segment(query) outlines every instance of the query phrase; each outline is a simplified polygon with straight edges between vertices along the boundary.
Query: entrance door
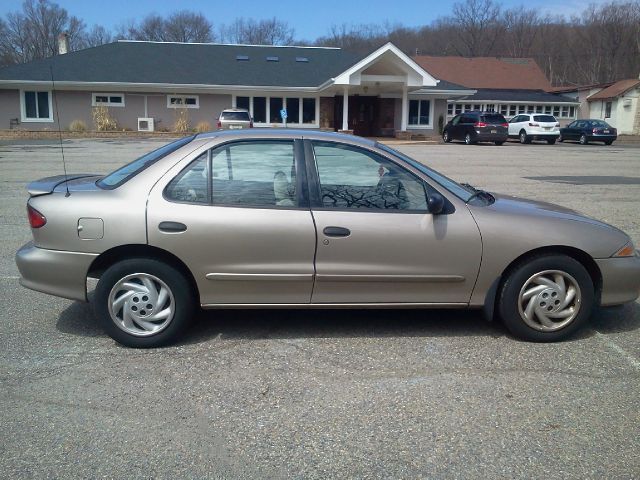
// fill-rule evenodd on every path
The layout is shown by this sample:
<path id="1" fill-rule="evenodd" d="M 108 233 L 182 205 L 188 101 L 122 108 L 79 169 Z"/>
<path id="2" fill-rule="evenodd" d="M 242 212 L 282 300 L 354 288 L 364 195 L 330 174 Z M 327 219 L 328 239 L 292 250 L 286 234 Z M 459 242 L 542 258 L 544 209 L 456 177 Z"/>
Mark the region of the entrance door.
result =
<path id="1" fill-rule="evenodd" d="M 312 197 L 312 210 L 317 231 L 316 276 L 312 297 L 312 303 L 443 303 L 464 304 L 468 302 L 478 273 L 481 255 L 481 242 L 477 226 L 466 207 L 445 214 L 433 215 L 427 210 L 427 193 L 434 189 L 412 173 L 386 157 L 361 147 L 323 141 L 312 141 L 305 150 L 314 152 L 317 170 L 316 190 Z M 316 177 L 313 170 L 310 177 Z"/>
<path id="2" fill-rule="evenodd" d="M 356 135 L 367 137 L 373 136 L 377 117 L 377 97 L 371 96 L 361 96 L 357 95 L 349 97 L 349 125 Z"/>

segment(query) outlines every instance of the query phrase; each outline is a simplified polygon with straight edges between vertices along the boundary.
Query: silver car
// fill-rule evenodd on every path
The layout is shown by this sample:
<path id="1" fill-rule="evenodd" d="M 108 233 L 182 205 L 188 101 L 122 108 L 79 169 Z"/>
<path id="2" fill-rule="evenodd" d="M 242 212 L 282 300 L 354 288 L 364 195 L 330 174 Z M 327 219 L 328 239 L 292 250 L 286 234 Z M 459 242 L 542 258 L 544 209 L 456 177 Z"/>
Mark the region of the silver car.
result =
<path id="1" fill-rule="evenodd" d="M 253 128 L 253 123 L 249 111 L 245 109 L 234 108 L 232 109 L 226 109 L 221 112 L 217 122 L 217 128 L 220 129 L 227 130 Z"/>
<path id="2" fill-rule="evenodd" d="M 96 313 L 106 332 L 122 345 L 153 348 L 176 340 L 198 308 L 424 308 L 481 308 L 487 318 L 500 318 L 515 337 L 535 341 L 555 341 L 566 337 L 586 322 L 595 305 L 613 305 L 634 301 L 640 293 L 640 256 L 625 233 L 604 223 L 554 205 L 498 195 L 457 183 L 386 145 L 352 136 L 318 132 L 270 129 L 216 132 L 183 138 L 146 155 L 104 177 L 89 175 L 74 175 L 46 178 L 29 184 L 28 213 L 34 240 L 17 251 L 16 260 L 25 288 L 87 302 L 87 278 L 99 278 L 94 297 Z"/>

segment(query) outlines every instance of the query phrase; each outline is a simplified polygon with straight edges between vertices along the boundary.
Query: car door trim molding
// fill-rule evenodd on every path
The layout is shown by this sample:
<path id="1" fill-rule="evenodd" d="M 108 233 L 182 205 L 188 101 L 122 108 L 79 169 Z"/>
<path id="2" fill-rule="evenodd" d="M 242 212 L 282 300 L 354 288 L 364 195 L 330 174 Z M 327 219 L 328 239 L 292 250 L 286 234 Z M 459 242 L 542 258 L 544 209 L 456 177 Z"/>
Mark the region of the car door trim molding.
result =
<path id="1" fill-rule="evenodd" d="M 223 303 L 215 303 L 201 304 L 201 308 L 206 309 L 266 309 L 270 308 L 277 309 L 287 308 L 296 309 L 387 309 L 400 309 L 433 308 L 437 309 L 448 308 L 460 308 L 469 307 L 469 304 L 464 302 L 452 303 L 424 302 L 420 303 L 416 302 L 392 303 L 385 303 L 257 303 L 253 304 Z"/>
<path id="2" fill-rule="evenodd" d="M 233 273 L 209 273 L 205 275 L 208 280 L 217 281 L 297 281 L 310 280 L 314 277 L 312 273 L 306 274 L 259 274 L 253 273 L 249 274 Z"/>
<path id="3" fill-rule="evenodd" d="M 456 283 L 463 282 L 467 279 L 461 275 L 347 275 L 316 274 L 316 281 L 321 282 L 388 282 L 392 281 L 397 282 L 406 282 L 414 283 L 418 282 L 433 283 Z"/>

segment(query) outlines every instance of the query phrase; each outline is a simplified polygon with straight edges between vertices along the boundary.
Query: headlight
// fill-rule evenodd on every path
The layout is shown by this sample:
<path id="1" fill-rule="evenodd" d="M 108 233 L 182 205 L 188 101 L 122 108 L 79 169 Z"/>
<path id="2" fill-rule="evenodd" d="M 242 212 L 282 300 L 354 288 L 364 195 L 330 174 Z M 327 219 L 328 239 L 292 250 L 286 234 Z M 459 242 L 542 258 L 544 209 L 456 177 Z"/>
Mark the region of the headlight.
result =
<path id="1" fill-rule="evenodd" d="M 638 255 L 638 253 L 635 249 L 634 245 L 632 241 L 630 241 L 615 253 L 611 256 L 614 257 L 630 257 L 636 255 Z"/>

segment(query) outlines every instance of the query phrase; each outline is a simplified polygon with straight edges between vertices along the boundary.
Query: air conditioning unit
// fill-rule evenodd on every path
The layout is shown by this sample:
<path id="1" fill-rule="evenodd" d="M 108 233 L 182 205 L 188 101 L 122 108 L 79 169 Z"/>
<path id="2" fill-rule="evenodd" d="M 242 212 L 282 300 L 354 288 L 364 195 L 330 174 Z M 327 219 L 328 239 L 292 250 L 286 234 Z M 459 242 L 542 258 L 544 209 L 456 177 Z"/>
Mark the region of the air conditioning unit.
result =
<path id="1" fill-rule="evenodd" d="M 154 119 L 152 118 L 139 117 L 138 120 L 138 131 L 143 132 L 153 132 L 154 130 Z"/>

